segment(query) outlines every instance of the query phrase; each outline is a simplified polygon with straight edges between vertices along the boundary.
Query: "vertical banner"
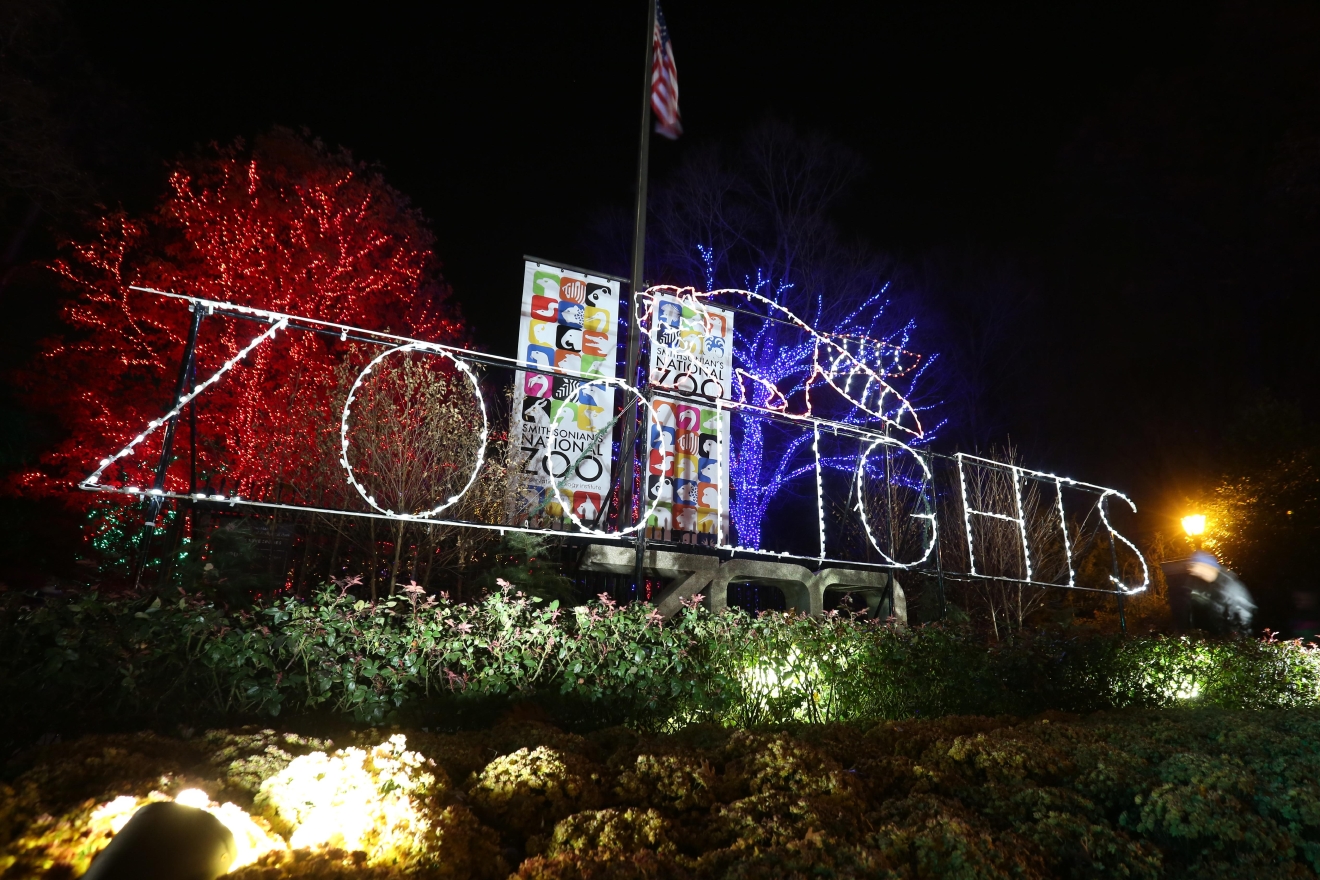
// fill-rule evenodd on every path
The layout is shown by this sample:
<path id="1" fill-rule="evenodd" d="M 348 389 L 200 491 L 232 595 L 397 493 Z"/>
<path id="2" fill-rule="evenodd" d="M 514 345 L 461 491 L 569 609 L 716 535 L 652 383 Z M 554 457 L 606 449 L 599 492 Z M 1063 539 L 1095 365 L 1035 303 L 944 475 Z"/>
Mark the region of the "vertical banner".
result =
<path id="1" fill-rule="evenodd" d="M 732 395 L 733 313 L 691 300 L 661 295 L 655 302 L 649 335 L 650 349 L 649 386 L 676 393 L 653 398 L 647 467 L 647 502 L 656 504 L 648 520 L 648 537 L 715 546 L 728 534 L 730 413 L 716 403 Z"/>
<path id="2" fill-rule="evenodd" d="M 529 260 L 525 262 L 522 305 L 517 358 L 531 370 L 516 372 L 513 394 L 510 439 L 509 499 L 510 522 L 537 528 L 565 528 L 571 523 L 553 491 L 556 485 L 561 499 L 585 525 L 597 527 L 611 483 L 612 450 L 610 425 L 614 407 L 614 389 L 591 379 L 615 377 L 619 298 L 619 281 Z"/>
<path id="3" fill-rule="evenodd" d="M 728 532 L 728 484 L 729 412 L 709 402 L 656 396 L 652 401 L 647 471 L 648 538 L 716 546 Z"/>
<path id="4" fill-rule="evenodd" d="M 650 349 L 649 382 L 651 387 L 714 400 L 731 396 L 733 348 L 733 312 L 706 305 L 695 300 L 662 295 L 656 298 L 649 335 Z"/>

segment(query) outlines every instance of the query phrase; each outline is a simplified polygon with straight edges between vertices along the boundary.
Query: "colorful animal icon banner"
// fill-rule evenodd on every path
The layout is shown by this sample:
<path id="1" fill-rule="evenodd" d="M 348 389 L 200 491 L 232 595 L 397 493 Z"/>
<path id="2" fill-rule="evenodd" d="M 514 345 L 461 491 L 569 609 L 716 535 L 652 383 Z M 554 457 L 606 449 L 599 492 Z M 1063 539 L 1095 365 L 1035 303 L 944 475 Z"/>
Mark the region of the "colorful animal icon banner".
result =
<path id="1" fill-rule="evenodd" d="M 538 262 L 526 261 L 518 347 L 519 361 L 533 369 L 516 373 L 512 413 L 509 494 L 510 517 L 513 524 L 544 528 L 563 528 L 569 521 L 561 503 L 569 505 L 584 525 L 597 526 L 611 482 L 611 424 L 614 406 L 614 389 L 592 378 L 615 379 L 617 331 L 620 295 L 618 281 Z"/>
<path id="2" fill-rule="evenodd" d="M 728 411 L 701 401 L 657 396 L 651 402 L 650 437 L 647 445 L 646 492 L 648 537 L 711 546 L 724 543 L 729 535 L 728 516 L 728 457 L 730 422 Z"/>
<path id="3" fill-rule="evenodd" d="M 731 396 L 733 365 L 733 312 L 704 304 L 695 299 L 661 295 L 655 298 L 649 334 L 650 350 L 649 384 L 653 387 L 714 400 Z"/>

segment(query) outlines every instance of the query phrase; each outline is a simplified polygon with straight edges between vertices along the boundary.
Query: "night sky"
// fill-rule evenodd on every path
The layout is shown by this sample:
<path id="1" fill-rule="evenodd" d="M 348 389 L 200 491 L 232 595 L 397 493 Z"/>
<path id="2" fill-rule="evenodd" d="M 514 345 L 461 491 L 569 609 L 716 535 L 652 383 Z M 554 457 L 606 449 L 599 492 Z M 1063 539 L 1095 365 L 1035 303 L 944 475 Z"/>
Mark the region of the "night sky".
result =
<path id="1" fill-rule="evenodd" d="M 703 141 L 732 141 L 767 116 L 830 135 L 864 156 L 871 170 L 837 218 L 846 231 L 897 257 L 950 340 L 993 314 L 1013 315 L 993 340 L 974 379 L 984 398 L 976 432 L 951 426 L 947 442 L 968 445 L 1014 440 L 1028 463 L 1129 490 L 1159 529 L 1212 473 L 1219 426 L 1260 393 L 1313 405 L 1317 363 L 1304 310 L 1318 280 L 1316 196 L 1320 189 L 1320 15 L 1313 6 L 1284 4 L 982 3 L 780 4 L 667 0 L 664 5 L 678 60 L 685 138 L 653 145 L 653 175 L 661 177 Z M 432 222 L 445 271 L 479 340 L 494 351 L 511 351 L 523 254 L 590 266 L 588 229 L 604 210 L 629 206 L 634 180 L 645 3 L 367 5 L 72 3 L 64 14 L 81 60 L 114 101 L 100 198 L 142 211 L 162 192 L 165 161 L 207 142 L 252 136 L 274 124 L 301 127 L 382 167 L 389 181 L 412 198 Z"/>

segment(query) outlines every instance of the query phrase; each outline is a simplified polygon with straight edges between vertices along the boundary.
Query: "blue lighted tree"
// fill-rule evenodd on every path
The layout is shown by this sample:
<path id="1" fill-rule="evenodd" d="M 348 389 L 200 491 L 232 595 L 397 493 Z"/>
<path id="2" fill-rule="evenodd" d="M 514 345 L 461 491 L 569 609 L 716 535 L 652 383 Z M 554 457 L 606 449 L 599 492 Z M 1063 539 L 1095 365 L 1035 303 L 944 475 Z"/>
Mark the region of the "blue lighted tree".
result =
<path id="1" fill-rule="evenodd" d="M 730 457 L 731 521 L 743 546 L 760 546 L 763 521 L 771 504 L 781 493 L 815 473 L 816 461 L 811 431 L 800 431 L 782 440 L 769 435 L 770 420 L 744 412 L 739 414 L 737 438 Z M 815 373 L 816 339 L 798 329 L 776 320 L 771 313 L 759 321 L 744 314 L 734 324 L 734 366 L 751 377 L 741 383 L 745 400 L 761 408 L 772 408 L 778 402 L 793 412 L 807 410 L 807 387 Z M 882 284 L 878 290 L 843 314 L 831 320 L 823 297 L 817 297 L 809 313 L 795 313 L 820 332 L 877 343 L 870 365 L 882 370 L 902 399 L 911 401 L 934 357 L 921 358 L 911 365 L 902 363 L 917 325 L 913 318 L 899 325 L 889 314 L 888 284 Z M 816 380 L 811 390 L 811 412 L 840 422 L 883 430 L 883 420 Z M 790 285 L 760 276 L 746 281 L 743 288 L 781 303 L 792 300 Z M 820 465 L 831 470 L 853 472 L 858 465 L 855 456 L 825 455 Z M 895 400 L 879 412 L 897 424 L 902 418 L 901 401 Z M 927 442 L 935 433 L 929 426 L 919 438 L 904 437 L 915 445 Z M 918 417 L 933 404 L 914 404 Z M 699 250 L 713 258 L 707 247 Z"/>
<path id="2" fill-rule="evenodd" d="M 784 125 L 770 122 L 755 129 L 736 153 L 728 156 L 715 147 L 695 154 L 658 188 L 648 247 L 648 278 L 707 289 L 739 288 L 758 293 L 790 311 L 821 332 L 883 343 L 867 349 L 877 368 L 903 356 L 916 334 L 918 303 L 910 294 L 893 290 L 894 262 L 859 243 L 845 241 L 829 215 L 864 171 L 856 155 L 821 136 L 805 136 Z M 810 430 L 782 438 L 765 419 L 742 415 L 730 461 L 731 519 L 741 545 L 760 546 L 765 515 L 776 497 L 796 486 L 814 491 L 815 458 Z M 814 338 L 775 319 L 768 307 L 742 301 L 735 304 L 744 311 L 735 322 L 734 365 L 761 380 L 744 383 L 747 400 L 762 407 L 779 398 L 802 410 L 813 369 Z M 881 420 L 819 384 L 810 391 L 813 412 L 846 423 L 879 427 Z M 935 405 L 923 379 L 935 357 L 927 353 L 918 365 L 893 381 L 896 390 L 921 413 Z M 826 468 L 851 472 L 858 466 L 855 455 L 822 458 Z M 929 441 L 938 425 L 927 425 L 922 442 Z"/>

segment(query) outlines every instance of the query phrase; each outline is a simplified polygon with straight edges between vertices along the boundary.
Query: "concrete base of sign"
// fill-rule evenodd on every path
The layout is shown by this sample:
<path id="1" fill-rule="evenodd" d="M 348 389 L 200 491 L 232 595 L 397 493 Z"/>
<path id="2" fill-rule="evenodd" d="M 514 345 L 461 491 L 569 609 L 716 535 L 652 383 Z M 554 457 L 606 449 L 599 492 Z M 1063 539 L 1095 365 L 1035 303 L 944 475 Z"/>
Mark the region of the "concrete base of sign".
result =
<path id="1" fill-rule="evenodd" d="M 647 550 L 644 555 L 643 567 L 645 574 L 669 581 L 655 603 L 662 617 L 670 617 L 681 608 L 684 600 L 704 593 L 706 606 L 715 612 L 727 609 L 727 594 L 730 583 L 759 583 L 777 586 L 784 594 L 788 607 L 815 616 L 823 614 L 825 590 L 859 593 L 866 598 L 868 611 L 873 617 L 894 618 L 901 624 L 907 623 L 906 597 L 896 578 L 884 571 L 830 568 L 814 573 L 801 565 L 750 559 L 733 559 L 722 563 L 717 557 L 669 551 Z M 630 575 L 635 571 L 636 553 L 632 548 L 590 544 L 583 559 L 582 569 Z"/>
<path id="2" fill-rule="evenodd" d="M 715 575 L 720 566 L 718 557 L 667 551 L 645 550 L 642 569 L 646 575 L 665 579 L 669 582 L 655 603 L 662 616 L 670 617 L 682 607 L 682 600 L 702 592 Z M 633 548 L 602 545 L 589 545 L 581 565 L 583 569 L 631 576 L 635 573 L 636 553 Z"/>

